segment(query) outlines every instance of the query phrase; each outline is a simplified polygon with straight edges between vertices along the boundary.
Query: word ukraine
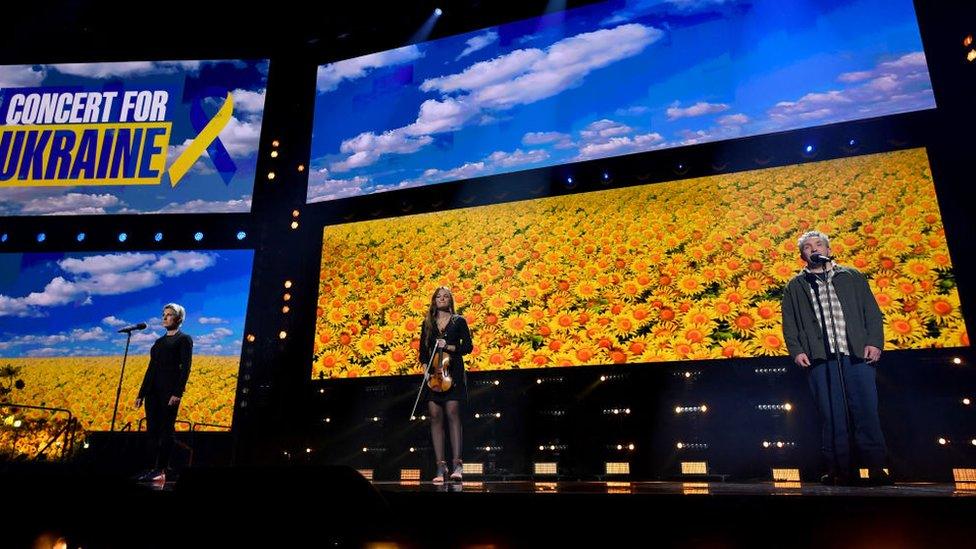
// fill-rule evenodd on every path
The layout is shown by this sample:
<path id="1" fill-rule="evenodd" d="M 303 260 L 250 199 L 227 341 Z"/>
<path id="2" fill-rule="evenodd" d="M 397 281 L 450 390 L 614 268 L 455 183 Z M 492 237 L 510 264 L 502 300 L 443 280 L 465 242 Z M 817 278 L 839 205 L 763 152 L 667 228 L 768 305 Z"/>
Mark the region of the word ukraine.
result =
<path id="1" fill-rule="evenodd" d="M 4 125 L 0 127 L 0 187 L 98 185 L 113 184 L 124 185 L 159 184 L 164 170 L 172 126 L 166 119 L 168 91 L 35 92 L 21 93 L 8 89 L 4 110 Z"/>

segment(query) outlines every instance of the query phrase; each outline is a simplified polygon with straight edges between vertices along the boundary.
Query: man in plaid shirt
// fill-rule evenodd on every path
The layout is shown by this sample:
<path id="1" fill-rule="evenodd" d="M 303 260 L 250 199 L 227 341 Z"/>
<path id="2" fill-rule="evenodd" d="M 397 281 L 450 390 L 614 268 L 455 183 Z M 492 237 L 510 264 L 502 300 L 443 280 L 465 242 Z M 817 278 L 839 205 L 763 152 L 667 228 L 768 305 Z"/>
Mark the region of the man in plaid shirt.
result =
<path id="1" fill-rule="evenodd" d="M 858 468 L 869 468 L 869 483 L 890 484 L 890 478 L 884 470 L 887 452 L 878 412 L 875 368 L 884 344 L 882 315 L 865 277 L 855 269 L 835 264 L 832 258 L 827 235 L 811 230 L 798 239 L 799 254 L 808 265 L 786 285 L 783 297 L 783 332 L 788 351 L 796 364 L 807 371 L 808 380 L 818 408 L 821 426 L 822 452 L 828 471 L 820 480 L 827 484 L 845 484 L 850 482 Z"/>

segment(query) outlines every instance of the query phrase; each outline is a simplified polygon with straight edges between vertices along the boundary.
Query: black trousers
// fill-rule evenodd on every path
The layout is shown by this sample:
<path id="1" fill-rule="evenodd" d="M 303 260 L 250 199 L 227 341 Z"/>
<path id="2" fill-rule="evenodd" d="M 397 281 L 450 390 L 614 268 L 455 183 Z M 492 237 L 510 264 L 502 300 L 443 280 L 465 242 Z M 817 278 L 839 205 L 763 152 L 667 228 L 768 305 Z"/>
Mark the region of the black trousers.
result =
<path id="1" fill-rule="evenodd" d="M 155 469 L 163 469 L 168 468 L 174 442 L 175 423 L 178 414 L 179 404 L 171 406 L 167 403 L 172 395 L 161 396 L 154 394 L 148 394 L 145 400 L 145 407 L 148 437 L 150 446 L 155 454 Z"/>

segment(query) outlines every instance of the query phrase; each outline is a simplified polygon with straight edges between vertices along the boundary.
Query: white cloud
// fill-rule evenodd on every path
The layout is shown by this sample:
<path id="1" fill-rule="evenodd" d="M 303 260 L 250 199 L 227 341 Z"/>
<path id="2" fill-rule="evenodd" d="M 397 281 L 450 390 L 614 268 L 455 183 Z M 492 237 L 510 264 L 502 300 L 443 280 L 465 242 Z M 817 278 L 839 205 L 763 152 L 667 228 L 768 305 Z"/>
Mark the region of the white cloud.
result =
<path id="1" fill-rule="evenodd" d="M 106 340 L 108 337 L 108 333 L 104 331 L 101 327 L 96 326 L 88 330 L 78 329 L 71 330 L 70 339 L 73 341 L 97 341 Z"/>
<path id="2" fill-rule="evenodd" d="M 213 255 L 197 252 L 169 252 L 163 255 L 126 253 L 91 256 L 82 259 L 68 258 L 57 263 L 69 277 L 56 276 L 39 292 L 32 292 L 24 297 L 15 298 L 0 295 L 0 316 L 44 316 L 41 309 L 73 303 L 84 305 L 91 304 L 93 296 L 126 294 L 159 285 L 162 276 L 175 277 L 189 271 L 199 271 L 216 264 Z M 102 321 L 107 324 L 121 321 L 113 317 L 107 317 Z"/>
<path id="3" fill-rule="evenodd" d="M 484 34 L 476 36 L 466 41 L 466 47 L 458 56 L 455 60 L 458 60 L 477 51 L 481 50 L 495 42 L 500 38 L 496 31 L 492 30 Z"/>
<path id="4" fill-rule="evenodd" d="M 43 80 L 48 72 L 42 67 L 36 67 L 32 65 L 0 65 L 0 88 L 8 88 L 31 87 L 38 86 Z"/>
<path id="5" fill-rule="evenodd" d="M 371 54 L 318 67 L 317 82 L 317 88 L 319 92 L 326 92 L 336 89 L 343 80 L 354 80 L 365 76 L 374 69 L 389 66 L 407 63 L 424 56 L 416 45 L 411 45 L 402 48 Z"/>
<path id="6" fill-rule="evenodd" d="M 265 101 L 266 90 L 253 91 L 241 89 L 237 89 L 232 92 L 234 102 L 235 112 L 242 112 L 252 114 L 263 112 Z"/>
<path id="7" fill-rule="evenodd" d="M 511 152 L 496 151 L 487 157 L 488 165 L 508 168 L 521 165 L 539 163 L 549 158 L 549 154 L 544 150 L 533 150 L 524 152 L 520 149 L 516 149 L 515 151 Z"/>
<path id="8" fill-rule="evenodd" d="M 681 108 L 679 102 L 675 101 L 666 111 L 668 120 L 676 120 L 681 118 L 701 116 L 721 112 L 729 109 L 729 104 L 717 103 L 699 102 L 689 107 Z"/>
<path id="9" fill-rule="evenodd" d="M 122 204 L 118 197 L 110 194 L 92 194 L 70 193 L 65 195 L 31 199 L 22 206 L 20 214 L 77 215 L 105 214 L 107 208 L 111 208 Z"/>
<path id="10" fill-rule="evenodd" d="M 64 351 L 64 349 L 47 347 L 47 348 L 33 349 L 26 352 L 25 355 L 31 357 L 47 357 L 60 356 Z"/>
<path id="11" fill-rule="evenodd" d="M 231 117 L 227 125 L 219 134 L 219 139 L 232 157 L 239 158 L 244 158 L 256 154 L 260 137 L 260 129 L 261 123 L 260 119 L 255 121 L 242 121 L 235 117 Z"/>
<path id="12" fill-rule="evenodd" d="M 217 262 L 213 255 L 199 252 L 181 252 L 175 251 L 164 254 L 150 266 L 151 270 L 168 277 L 174 277 L 190 271 L 201 271 L 212 266 Z"/>
<path id="13" fill-rule="evenodd" d="M 584 140 L 591 141 L 603 140 L 628 134 L 633 132 L 632 128 L 626 125 L 607 119 L 603 119 L 590 124 L 579 133 Z"/>
<path id="14" fill-rule="evenodd" d="M 125 326 L 130 323 L 114 316 L 110 316 L 103 318 L 102 323 L 114 328 Z"/>
<path id="15" fill-rule="evenodd" d="M 341 151 L 349 156 L 331 165 L 332 171 L 344 171 L 372 164 L 384 154 L 409 154 L 432 142 L 431 134 L 457 130 L 470 121 L 481 121 L 489 111 L 499 111 L 545 99 L 578 85 L 593 71 L 637 54 L 662 37 L 663 31 L 638 24 L 627 24 L 611 29 L 603 29 L 566 38 L 553 44 L 544 51 L 539 49 L 520 49 L 488 61 L 475 63 L 460 73 L 426 80 L 420 87 L 422 91 L 438 91 L 444 94 L 458 94 L 424 101 L 420 107 L 416 121 L 408 126 L 388 131 L 379 136 L 372 132 L 365 132 L 342 143 Z"/>
<path id="16" fill-rule="evenodd" d="M 122 78 L 155 74 L 166 74 L 183 71 L 195 72 L 204 64 L 200 61 L 159 61 L 157 62 L 123 62 L 54 64 L 45 66 L 66 75 L 103 79 L 114 77 Z"/>
<path id="17" fill-rule="evenodd" d="M 358 176 L 348 179 L 339 179 L 330 177 L 328 169 L 324 168 L 310 173 L 307 195 L 307 202 L 319 202 L 363 194 L 364 189 L 370 184 L 370 180 L 363 176 Z"/>
<path id="18" fill-rule="evenodd" d="M 567 142 L 571 140 L 571 135 L 559 132 L 529 132 L 524 134 L 521 140 L 522 144 L 529 146 L 544 145 L 554 143 L 558 144 Z"/>
<path id="19" fill-rule="evenodd" d="M 720 6 L 734 2 L 734 0 L 667 0 L 668 3 L 672 5 L 680 11 L 685 12 L 698 11 Z"/>
<path id="20" fill-rule="evenodd" d="M 123 253 L 88 256 L 82 259 L 68 258 L 58 262 L 59 267 L 68 273 L 79 275 L 96 275 L 129 271 L 136 269 L 156 259 L 155 254 L 128 253 Z"/>
<path id="21" fill-rule="evenodd" d="M 200 317 L 198 320 L 199 323 L 203 325 L 218 324 L 226 324 L 228 321 L 224 319 L 216 317 Z"/>
<path id="22" fill-rule="evenodd" d="M 619 155 L 658 148 L 665 144 L 665 139 L 657 132 L 628 137 L 613 137 L 608 140 L 584 144 L 580 149 L 576 160 L 580 160 Z"/>
<path id="23" fill-rule="evenodd" d="M 824 92 L 808 93 L 793 101 L 780 101 L 767 111 L 774 128 L 796 127 L 799 121 L 805 122 L 824 119 L 837 120 L 869 117 L 934 107 L 935 105 L 925 59 L 923 52 L 911 52 L 889 61 L 881 62 L 872 70 L 842 73 L 837 80 L 852 87 Z"/>
<path id="24" fill-rule="evenodd" d="M 156 213 L 192 213 L 209 212 L 220 213 L 243 212 L 249 212 L 251 208 L 251 201 L 250 197 L 243 196 L 239 199 L 233 199 L 225 201 L 206 201 L 201 199 L 193 200 L 183 203 L 171 203 L 157 211 Z"/>
<path id="25" fill-rule="evenodd" d="M 740 126 L 745 124 L 750 121 L 749 117 L 744 114 L 738 113 L 736 114 L 726 115 L 718 118 L 717 120 L 718 124 L 725 126 Z"/>

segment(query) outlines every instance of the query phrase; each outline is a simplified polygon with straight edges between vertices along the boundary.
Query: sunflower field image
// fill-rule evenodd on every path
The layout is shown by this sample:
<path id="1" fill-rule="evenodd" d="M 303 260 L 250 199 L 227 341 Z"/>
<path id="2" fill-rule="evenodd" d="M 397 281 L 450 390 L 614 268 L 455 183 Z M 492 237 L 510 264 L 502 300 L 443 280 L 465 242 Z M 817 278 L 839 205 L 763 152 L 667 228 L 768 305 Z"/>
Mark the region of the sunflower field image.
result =
<path id="1" fill-rule="evenodd" d="M 85 431 L 107 431 L 110 427 L 121 368 L 122 356 L 104 357 L 0 358 L 0 363 L 19 367 L 24 386 L 17 396 L 17 402 L 70 410 Z M 176 430 L 188 430 L 188 423 L 203 423 L 224 426 L 223 428 L 202 428 L 202 430 L 227 430 L 231 425 L 240 359 L 236 356 L 201 356 L 193 356 L 190 376 L 180 406 Z M 133 405 L 149 361 L 149 356 L 128 356 L 116 422 L 116 431 L 129 423 L 132 430 L 138 430 L 145 409 L 135 409 Z"/>
<path id="2" fill-rule="evenodd" d="M 887 350 L 969 346 L 927 155 L 921 148 L 677 181 L 327 227 L 323 237 L 312 376 L 319 379 L 422 373 L 418 352 L 420 327 L 436 287 L 451 287 L 458 312 L 470 325 L 475 349 L 465 359 L 468 370 L 477 371 L 787 355 L 781 331 L 781 298 L 784 285 L 803 268 L 795 242 L 805 230 L 825 231 L 838 262 L 864 272 L 883 312 Z"/>

